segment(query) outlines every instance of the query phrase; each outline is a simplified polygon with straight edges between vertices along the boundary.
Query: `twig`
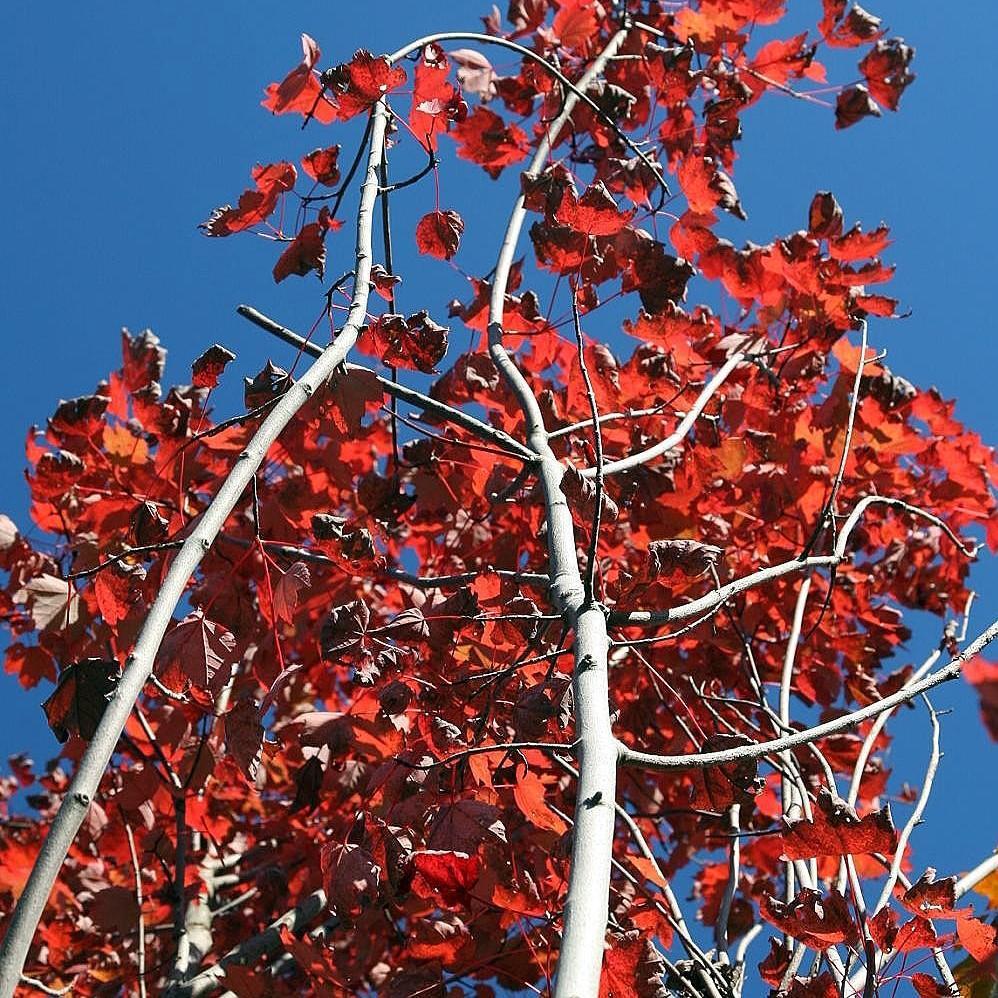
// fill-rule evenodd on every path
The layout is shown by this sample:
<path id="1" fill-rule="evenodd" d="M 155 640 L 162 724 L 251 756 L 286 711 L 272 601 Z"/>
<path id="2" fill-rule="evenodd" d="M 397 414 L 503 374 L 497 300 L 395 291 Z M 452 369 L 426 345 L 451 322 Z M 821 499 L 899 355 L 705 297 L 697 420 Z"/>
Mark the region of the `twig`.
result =
<path id="1" fill-rule="evenodd" d="M 521 460 L 534 461 L 538 455 L 504 432 L 460 410 L 416 390 L 392 381 L 362 365 L 347 363 L 343 365 L 346 372 L 359 371 L 375 378 L 384 392 L 459 425 L 480 437 L 497 445 Z M 322 349 L 249 306 L 239 305 L 236 310 L 239 315 L 261 328 L 304 352 L 316 357 L 322 355 Z"/>
<path id="2" fill-rule="evenodd" d="M 161 642 L 189 580 L 281 431 L 343 360 L 355 342 L 365 318 L 370 285 L 372 215 L 378 184 L 377 170 L 387 117 L 385 102 L 379 101 L 372 110 L 371 149 L 358 215 L 355 289 L 348 320 L 336 340 L 296 384 L 278 401 L 234 465 L 219 490 L 188 536 L 164 579 L 96 733 L 88 745 L 71 784 L 60 805 L 11 919 L 0 952 L 0 994 L 11 994 L 18 981 L 36 927 L 69 848 L 85 816 L 133 706 L 150 673 Z"/>
<path id="3" fill-rule="evenodd" d="M 585 605 L 592 606 L 595 601 L 595 586 L 600 528 L 604 489 L 604 463 L 602 438 L 598 408 L 592 383 L 585 358 L 585 343 L 581 325 L 576 288 L 571 289 L 572 312 L 577 345 L 578 359 L 592 417 L 593 442 L 596 459 L 594 509 L 585 574 L 583 579 Z"/>
<path id="4" fill-rule="evenodd" d="M 393 761 L 397 764 L 409 769 L 418 770 L 430 770 L 448 765 L 474 755 L 502 752 L 506 753 L 514 751 L 533 750 L 573 753 L 576 747 L 573 743 L 512 742 L 473 746 L 451 754 L 443 758 L 424 763 L 418 763 L 398 757 L 394 757 Z"/>
<path id="5" fill-rule="evenodd" d="M 132 830 L 130 825 L 126 819 L 124 824 L 132 865 L 135 885 L 137 912 L 137 942 L 138 984 L 140 998 L 146 998 L 146 987 L 145 976 L 146 964 L 145 941 L 145 926 L 143 912 L 143 894 L 140 868 Z"/>
<path id="6" fill-rule="evenodd" d="M 805 745 L 854 726 L 887 710 L 909 701 L 915 697 L 943 683 L 958 677 L 965 662 L 973 658 L 998 636 L 998 620 L 996 620 L 960 653 L 952 658 L 947 665 L 916 683 L 901 689 L 881 700 L 835 719 L 783 737 L 752 745 L 738 746 L 725 750 L 681 756 L 654 755 L 637 751 L 618 742 L 621 764 L 638 766 L 656 770 L 702 768 L 728 764 L 742 760 L 757 759 L 772 753 L 779 753 L 796 746 Z"/>
<path id="7" fill-rule="evenodd" d="M 746 359 L 746 353 L 733 353 L 703 389 L 691 408 L 680 422 L 672 434 L 650 447 L 619 460 L 606 463 L 603 468 L 603 475 L 609 475 L 643 465 L 674 448 L 684 440 L 707 405 L 735 368 Z M 581 473 L 588 478 L 596 477 L 596 468 L 585 468 Z"/>

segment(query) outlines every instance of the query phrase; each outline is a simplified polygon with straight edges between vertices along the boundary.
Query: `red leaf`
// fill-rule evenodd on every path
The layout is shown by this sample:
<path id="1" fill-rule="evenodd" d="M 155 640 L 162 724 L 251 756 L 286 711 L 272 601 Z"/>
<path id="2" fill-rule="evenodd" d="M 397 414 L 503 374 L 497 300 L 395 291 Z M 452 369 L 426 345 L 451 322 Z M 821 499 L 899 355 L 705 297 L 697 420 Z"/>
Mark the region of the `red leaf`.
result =
<path id="1" fill-rule="evenodd" d="M 369 109 L 376 101 L 405 83 L 406 75 L 402 67 L 390 65 L 386 56 L 375 56 L 367 50 L 359 49 L 348 63 L 339 65 L 323 75 L 323 82 L 327 85 L 338 110 L 336 116 L 341 120 L 347 120 Z"/>
<path id="2" fill-rule="evenodd" d="M 120 677 L 118 662 L 90 658 L 67 666 L 60 675 L 56 689 L 42 705 L 51 729 L 60 742 L 65 742 L 71 734 L 77 734 L 85 741 L 91 740 L 96 733 L 108 703 L 116 688 Z"/>
<path id="3" fill-rule="evenodd" d="M 957 915 L 955 890 L 956 878 L 950 877 L 939 880 L 935 879 L 936 871 L 929 867 L 924 874 L 906 891 L 898 897 L 899 902 L 911 913 L 928 919 L 953 918 Z"/>
<path id="4" fill-rule="evenodd" d="M 335 120 L 336 112 L 329 102 L 319 98 L 322 90 L 319 80 L 313 70 L 321 54 L 319 47 L 309 35 L 302 33 L 301 40 L 304 60 L 280 82 L 268 85 L 262 105 L 276 114 L 292 113 L 296 112 L 306 116 L 310 115 L 323 124 L 328 124 Z"/>
<path id="5" fill-rule="evenodd" d="M 394 302 L 394 288 L 403 280 L 400 276 L 388 273 L 384 266 L 376 263 L 371 270 L 371 284 L 378 295 L 388 302 Z"/>
<path id="6" fill-rule="evenodd" d="M 396 314 L 385 314 L 368 326 L 358 347 L 370 355 L 380 358 L 385 365 L 433 374 L 436 365 L 446 354 L 448 343 L 448 329 L 432 321 L 424 310 L 407 317 Z"/>
<path id="7" fill-rule="evenodd" d="M 455 126 L 453 133 L 458 143 L 458 155 L 462 158 L 481 165 L 495 179 L 505 167 L 522 160 L 528 155 L 529 147 L 526 133 L 515 124 L 507 125 L 499 115 L 479 106 L 466 119 Z"/>
<path id="8" fill-rule="evenodd" d="M 416 242 L 421 253 L 441 259 L 450 260 L 457 252 L 464 227 L 464 223 L 461 217 L 455 210 L 429 212 L 421 218 L 416 229 Z"/>
<path id="9" fill-rule="evenodd" d="M 566 823 L 552 811 L 545 801 L 545 785 L 537 775 L 529 771 L 523 771 L 518 774 L 513 790 L 514 799 L 521 813 L 534 825 L 560 835 L 568 829 Z"/>
<path id="10" fill-rule="evenodd" d="M 998 951 L 998 930 L 995 925 L 989 925 L 974 917 L 964 914 L 956 920 L 957 936 L 961 945 L 973 958 L 977 962 L 982 964 L 990 960 Z"/>
<path id="11" fill-rule="evenodd" d="M 866 116 L 880 116 L 881 112 L 865 86 L 859 84 L 840 92 L 837 98 L 835 111 L 836 129 L 844 129 L 852 126 Z"/>
<path id="12" fill-rule="evenodd" d="M 275 282 L 279 283 L 292 274 L 304 276 L 314 270 L 319 278 L 324 276 L 326 256 L 324 239 L 327 232 L 328 210 L 324 208 L 320 214 L 318 221 L 306 224 L 284 251 L 274 267 L 273 274 Z"/>
<path id="13" fill-rule="evenodd" d="M 850 914 L 848 906 L 843 896 L 834 890 L 824 896 L 819 892 L 805 888 L 801 890 L 792 901 L 785 903 L 769 895 L 764 895 L 760 903 L 760 912 L 767 921 L 815 949 L 822 950 L 841 943 L 853 944 L 859 939 L 859 931 Z"/>
<path id="14" fill-rule="evenodd" d="M 819 239 L 831 239 L 840 235 L 843 227 L 843 214 L 841 208 L 831 192 L 822 191 L 815 194 L 810 206 L 808 220 L 808 230 L 811 235 Z"/>
<path id="15" fill-rule="evenodd" d="M 950 992 L 948 988 L 927 973 L 918 972 L 911 975 L 911 984 L 920 998 L 948 998 Z"/>
<path id="16" fill-rule="evenodd" d="M 333 843 L 324 847 L 321 854 L 321 866 L 325 888 L 330 908 L 341 917 L 355 917 L 378 900 L 380 891 L 381 869 L 370 852 L 355 844 L 342 844 Z"/>
<path id="17" fill-rule="evenodd" d="M 897 843 L 897 835 L 888 807 L 859 818 L 856 812 L 846 801 L 835 797 L 824 788 L 819 794 L 813 813 L 813 822 L 802 818 L 796 821 L 786 821 L 787 829 L 783 835 L 783 857 L 788 860 L 807 859 L 822 856 L 835 856 L 865 854 L 877 852 L 892 854 Z"/>
<path id="18" fill-rule="evenodd" d="M 219 378 L 227 364 L 234 360 L 236 355 L 224 347 L 218 344 L 213 344 L 192 363 L 192 384 L 197 387 L 213 388 L 217 386 Z"/>
<path id="19" fill-rule="evenodd" d="M 236 638 L 221 625 L 205 618 L 200 610 L 196 610 L 169 631 L 163 641 L 155 665 L 156 674 L 164 685 L 175 691 L 183 691 L 188 684 L 213 694 L 219 692 L 228 679 L 235 660 Z"/>
<path id="20" fill-rule="evenodd" d="M 146 577 L 146 571 L 138 565 L 129 568 L 119 562 L 106 567 L 98 573 L 94 583 L 95 595 L 99 611 L 107 624 L 113 628 L 126 618 L 133 607 L 142 599 L 143 593 L 141 583 Z"/>
<path id="21" fill-rule="evenodd" d="M 481 861 L 477 855 L 469 855 L 462 852 L 435 850 L 420 850 L 412 854 L 414 876 L 412 885 L 415 893 L 420 897 L 437 900 L 445 906 L 453 906 L 465 903 L 481 872 Z"/>
<path id="22" fill-rule="evenodd" d="M 915 75 L 908 68 L 914 55 L 914 49 L 907 45 L 899 37 L 886 40 L 879 40 L 859 64 L 859 68 L 866 80 L 871 94 L 881 104 L 893 111 L 897 111 L 902 92 L 915 80 Z"/>
<path id="23" fill-rule="evenodd" d="M 4 669 L 7 674 L 16 675 L 21 686 L 25 689 L 33 689 L 43 678 L 55 683 L 57 677 L 57 670 L 55 661 L 51 654 L 40 646 L 26 646 L 16 641 L 6 648 Z"/>
<path id="24" fill-rule="evenodd" d="M 337 144 L 326 148 L 318 148 L 301 158 L 301 163 L 304 171 L 317 182 L 330 187 L 334 187 L 340 179 L 340 171 L 338 167 L 338 158 L 341 147 Z"/>
<path id="25" fill-rule="evenodd" d="M 659 998 L 664 992 L 664 981 L 665 965 L 652 937 L 636 929 L 626 933 L 610 933 L 608 937 L 609 946 L 604 952 L 599 994 L 601 998 Z"/>
<path id="26" fill-rule="evenodd" d="M 585 235 L 614 235 L 626 226 L 634 215 L 634 211 L 622 212 L 603 183 L 598 181 L 586 190 L 580 198 L 576 199 L 570 188 L 564 191 L 565 196 L 560 202 L 556 215 L 558 221 Z"/>
<path id="27" fill-rule="evenodd" d="M 276 617 L 289 623 L 293 623 L 294 613 L 297 607 L 301 589 L 311 587 L 311 576 L 307 566 L 304 562 L 299 561 L 294 563 L 281 576 L 273 588 L 273 598 L 274 610 Z"/>
<path id="28" fill-rule="evenodd" d="M 297 177 L 295 167 L 290 162 L 280 162 L 264 166 L 258 165 L 250 172 L 257 189 L 244 191 L 236 208 L 226 205 L 214 210 L 209 218 L 199 226 L 208 236 L 224 236 L 253 227 L 268 218 L 276 208 L 280 195 L 294 188 Z"/>
<path id="29" fill-rule="evenodd" d="M 261 762 L 264 730 L 261 723 L 258 705 L 251 699 L 242 699 L 224 717 L 224 726 L 226 750 L 231 754 L 243 772 L 252 783 L 256 780 Z"/>

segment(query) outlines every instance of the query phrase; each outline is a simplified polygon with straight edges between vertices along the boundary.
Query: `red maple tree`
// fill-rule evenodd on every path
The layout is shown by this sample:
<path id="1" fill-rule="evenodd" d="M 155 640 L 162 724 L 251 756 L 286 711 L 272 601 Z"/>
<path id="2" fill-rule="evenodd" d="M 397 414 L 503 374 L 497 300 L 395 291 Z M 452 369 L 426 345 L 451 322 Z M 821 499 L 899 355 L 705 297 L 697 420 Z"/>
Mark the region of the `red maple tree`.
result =
<path id="1" fill-rule="evenodd" d="M 245 412 L 216 420 L 210 397 L 235 355 L 216 343 L 194 363 L 190 385 L 160 388 L 166 353 L 153 334 L 122 335 L 123 366 L 28 436 L 32 519 L 55 543 L 30 544 L 7 518 L 0 519 L 3 618 L 12 635 L 4 666 L 26 685 L 55 684 L 44 709 L 63 756 L 40 774 L 20 755 L 0 785 L 5 803 L 24 788 L 30 810 L 0 828 L 0 894 L 6 911 L 0 989 L 82 994 L 483 996 L 521 988 L 564 996 L 739 996 L 747 979 L 796 997 L 864 993 L 905 978 L 920 996 L 961 993 L 994 973 L 996 928 L 962 899 L 998 869 L 994 856 L 961 877 L 920 876 L 908 844 L 932 788 L 941 734 L 928 691 L 963 672 L 980 688 L 985 719 L 994 734 L 998 668 L 976 657 L 998 626 L 967 642 L 968 573 L 982 530 L 995 550 L 995 454 L 953 417 L 952 404 L 890 372 L 870 342 L 869 318 L 894 319 L 888 229 L 850 226 L 832 193 L 816 192 L 800 232 L 740 248 L 717 234 L 721 213 L 746 217 L 732 176 L 743 111 L 776 90 L 826 105 L 838 129 L 899 106 L 914 52 L 859 6 L 828 0 L 814 30 L 757 44 L 755 26 L 780 34 L 780 0 L 701 0 L 697 3 L 512 0 L 505 23 L 494 9 L 483 34 L 450 32 L 322 70 L 319 45 L 303 35 L 303 62 L 267 89 L 263 106 L 323 129 L 359 117 L 367 126 L 351 163 L 333 141 L 252 170 L 253 186 L 202 224 L 209 237 L 257 229 L 281 242 L 273 279 L 325 274 L 327 242 L 356 234 L 352 270 L 323 290 L 318 320 L 304 338 L 246 305 L 240 313 L 292 349 L 245 382 Z M 446 316 L 397 312 L 390 201 L 425 194 L 453 139 L 456 155 L 492 175 L 519 170 L 521 187 L 492 268 Z M 891 713 L 910 701 L 925 708 L 931 748 L 919 789 L 895 787 L 911 814 L 898 829 L 886 804 Z M 419 252 L 445 261 L 460 257 L 465 221 L 436 196 L 414 231 Z M 909 608 L 938 614 L 941 639 L 920 666 L 894 667 Z M 627 357 L 595 337 L 614 298 L 626 308 Z M 388 146 L 417 150 L 427 164 L 405 180 L 388 176 Z M 825 69 L 858 51 L 861 83 L 829 85 Z M 715 288 L 737 303 L 731 318 L 688 300 Z M 469 350 L 456 350 L 444 318 L 474 331 Z M 492 46 L 516 66 L 500 73 L 483 51 Z M 515 259 L 528 220 L 533 262 Z M 691 874 L 691 904 L 673 885 Z M 354 223 L 341 216 L 359 190 Z"/>

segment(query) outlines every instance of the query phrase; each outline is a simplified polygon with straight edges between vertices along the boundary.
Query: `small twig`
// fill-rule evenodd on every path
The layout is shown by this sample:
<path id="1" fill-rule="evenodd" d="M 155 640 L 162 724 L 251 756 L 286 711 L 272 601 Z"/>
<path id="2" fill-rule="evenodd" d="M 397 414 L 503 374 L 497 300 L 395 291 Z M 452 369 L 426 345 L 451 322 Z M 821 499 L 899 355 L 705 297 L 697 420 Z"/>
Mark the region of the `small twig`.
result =
<path id="1" fill-rule="evenodd" d="M 588 555 L 585 574 L 583 578 L 585 605 L 590 606 L 594 605 L 598 550 L 604 487 L 604 463 L 602 438 L 598 408 L 592 383 L 585 358 L 585 343 L 581 325 L 576 289 L 572 287 L 571 292 L 572 313 L 577 346 L 578 359 L 592 417 L 593 441 L 596 459 L 595 472 L 595 491 L 593 520 L 591 525 Z"/>
<path id="2" fill-rule="evenodd" d="M 145 941 L 145 926 L 143 912 L 143 894 L 140 868 L 132 830 L 130 824 L 125 820 L 124 824 L 131 860 L 135 885 L 137 912 L 137 942 L 138 984 L 140 998 L 146 998 L 146 985 L 145 978 L 146 964 Z"/>
<path id="3" fill-rule="evenodd" d="M 499 752 L 507 752 L 529 750 L 537 750 L 551 752 L 573 753 L 576 747 L 575 743 L 514 742 L 508 743 L 473 746 L 457 752 L 440 759 L 424 763 L 418 763 L 395 756 L 393 761 L 403 767 L 415 770 L 429 770 L 448 765 L 474 755 Z"/>

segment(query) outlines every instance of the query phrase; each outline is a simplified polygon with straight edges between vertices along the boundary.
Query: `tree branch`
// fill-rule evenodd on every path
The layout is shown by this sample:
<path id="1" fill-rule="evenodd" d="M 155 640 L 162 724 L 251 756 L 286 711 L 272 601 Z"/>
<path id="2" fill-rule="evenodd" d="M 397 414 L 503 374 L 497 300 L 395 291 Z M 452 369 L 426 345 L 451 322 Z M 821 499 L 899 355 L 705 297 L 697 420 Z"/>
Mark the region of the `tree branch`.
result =
<path id="1" fill-rule="evenodd" d="M 357 220 L 356 273 L 352 302 L 346 323 L 336 339 L 272 409 L 236 463 L 178 553 L 147 616 L 121 678 L 56 815 L 12 917 L 0 953 L 0 995 L 11 995 L 17 984 L 34 932 L 67 852 L 85 816 L 133 706 L 151 672 L 159 647 L 189 580 L 264 459 L 270 447 L 287 424 L 343 360 L 355 343 L 366 316 L 372 260 L 371 235 L 374 205 L 378 190 L 378 170 L 387 117 L 385 101 L 374 104 L 367 175 L 362 188 Z"/>
<path id="2" fill-rule="evenodd" d="M 953 657 L 947 665 L 918 682 L 903 688 L 879 701 L 830 721 L 781 738 L 719 751 L 681 756 L 654 755 L 634 750 L 618 742 L 621 764 L 660 770 L 703 768 L 728 764 L 742 760 L 757 759 L 766 755 L 809 744 L 827 736 L 852 727 L 914 698 L 941 684 L 959 677 L 964 664 L 975 656 L 998 636 L 998 620 L 996 620 L 959 654 Z"/>
<path id="3" fill-rule="evenodd" d="M 393 397 L 417 406 L 458 425 L 479 437 L 497 445 L 514 457 L 532 462 L 538 457 L 535 453 L 505 432 L 482 421 L 473 416 L 425 394 L 384 377 L 366 366 L 352 363 L 343 363 L 346 372 L 355 371 L 364 372 L 374 377 L 383 391 Z M 239 315 L 285 342 L 312 356 L 321 356 L 322 349 L 248 305 L 239 305 L 236 310 Z"/>

